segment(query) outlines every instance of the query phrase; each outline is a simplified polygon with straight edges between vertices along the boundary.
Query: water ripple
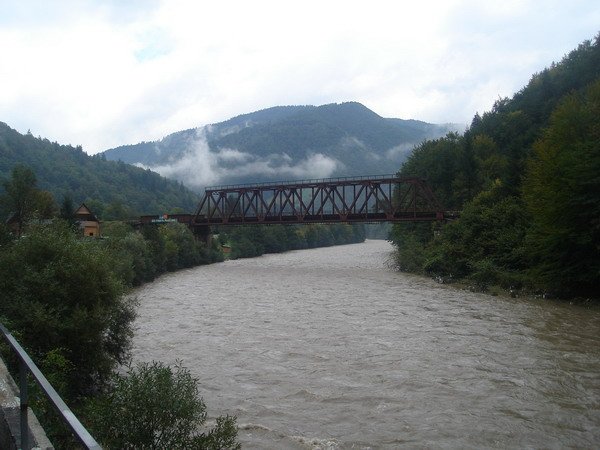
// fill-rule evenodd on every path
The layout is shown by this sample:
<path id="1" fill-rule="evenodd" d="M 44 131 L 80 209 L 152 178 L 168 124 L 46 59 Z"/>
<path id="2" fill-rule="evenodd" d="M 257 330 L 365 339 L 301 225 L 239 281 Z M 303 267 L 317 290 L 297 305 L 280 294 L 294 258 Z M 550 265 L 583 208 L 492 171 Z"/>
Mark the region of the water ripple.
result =
<path id="1" fill-rule="evenodd" d="M 171 363 L 180 360 L 198 377 L 210 414 L 237 414 L 244 448 L 276 449 L 485 448 L 595 448 L 600 442 L 600 310 L 544 301 L 491 297 L 453 289 L 424 278 L 393 272 L 386 264 L 392 246 L 384 241 L 369 241 L 364 244 L 303 251 L 210 265 L 165 276 L 135 292 L 140 301 L 134 344 L 136 360 L 158 359 Z"/>

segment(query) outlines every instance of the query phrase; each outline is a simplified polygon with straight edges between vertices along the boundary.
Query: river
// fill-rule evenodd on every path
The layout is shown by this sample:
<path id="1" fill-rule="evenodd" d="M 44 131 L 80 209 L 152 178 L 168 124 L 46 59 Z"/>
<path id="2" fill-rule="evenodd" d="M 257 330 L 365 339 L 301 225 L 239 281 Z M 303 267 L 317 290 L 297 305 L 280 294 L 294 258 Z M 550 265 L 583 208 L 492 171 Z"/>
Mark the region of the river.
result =
<path id="1" fill-rule="evenodd" d="M 383 240 L 359 244 L 293 252 L 225 262 L 169 274 L 135 291 L 140 301 L 133 348 L 136 361 L 161 360 L 170 364 L 179 359 L 197 377 L 210 415 L 230 414 L 238 416 L 239 438 L 244 448 L 257 449 L 550 448 L 600 448 L 600 309 L 544 300 L 511 299 L 461 291 L 424 278 L 395 272 L 386 265 L 392 246 Z"/>

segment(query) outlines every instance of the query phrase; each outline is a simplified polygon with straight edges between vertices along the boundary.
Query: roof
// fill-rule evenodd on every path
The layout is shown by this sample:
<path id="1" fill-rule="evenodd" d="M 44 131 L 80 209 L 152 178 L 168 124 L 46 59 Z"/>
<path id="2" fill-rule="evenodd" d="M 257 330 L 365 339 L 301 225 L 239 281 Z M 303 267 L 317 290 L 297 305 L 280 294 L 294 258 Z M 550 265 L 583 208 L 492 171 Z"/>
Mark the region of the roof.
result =
<path id="1" fill-rule="evenodd" d="M 77 220 L 94 221 L 99 222 L 99 221 L 92 211 L 84 204 L 86 203 L 82 203 L 77 209 L 74 213 L 74 215 Z"/>

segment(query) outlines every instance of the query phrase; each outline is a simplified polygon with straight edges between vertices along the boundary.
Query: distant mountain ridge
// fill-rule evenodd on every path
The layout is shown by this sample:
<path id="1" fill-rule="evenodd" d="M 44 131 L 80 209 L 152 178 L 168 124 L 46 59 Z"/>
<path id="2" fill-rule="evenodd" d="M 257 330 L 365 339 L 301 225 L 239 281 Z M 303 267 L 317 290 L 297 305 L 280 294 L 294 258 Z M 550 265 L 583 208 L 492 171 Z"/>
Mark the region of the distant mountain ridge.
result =
<path id="1" fill-rule="evenodd" d="M 185 130 L 171 134 L 159 141 L 122 146 L 103 152 L 107 160 L 119 160 L 154 170 L 167 177 L 177 179 L 192 187 L 199 188 L 212 184 L 223 184 L 292 179 L 379 174 L 396 172 L 412 147 L 426 139 L 437 138 L 457 129 L 454 124 L 438 125 L 415 120 L 389 119 L 380 116 L 358 102 L 316 106 L 278 106 L 234 117 L 226 121 L 200 128 Z"/>

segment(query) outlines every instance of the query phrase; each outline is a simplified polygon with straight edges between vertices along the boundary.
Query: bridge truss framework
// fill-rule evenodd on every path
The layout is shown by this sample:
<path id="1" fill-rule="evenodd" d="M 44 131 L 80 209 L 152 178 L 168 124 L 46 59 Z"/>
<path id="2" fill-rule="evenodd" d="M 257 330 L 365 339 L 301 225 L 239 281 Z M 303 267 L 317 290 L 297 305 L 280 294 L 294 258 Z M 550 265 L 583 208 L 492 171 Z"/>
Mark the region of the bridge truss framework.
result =
<path id="1" fill-rule="evenodd" d="M 250 185 L 223 186 L 207 188 L 193 218 L 193 226 L 198 227 L 217 225 L 270 224 L 309 223 L 434 221 L 444 219 L 444 210 L 425 181 L 421 178 L 386 175 L 371 177 L 339 178 L 286 182 L 279 182 Z"/>

